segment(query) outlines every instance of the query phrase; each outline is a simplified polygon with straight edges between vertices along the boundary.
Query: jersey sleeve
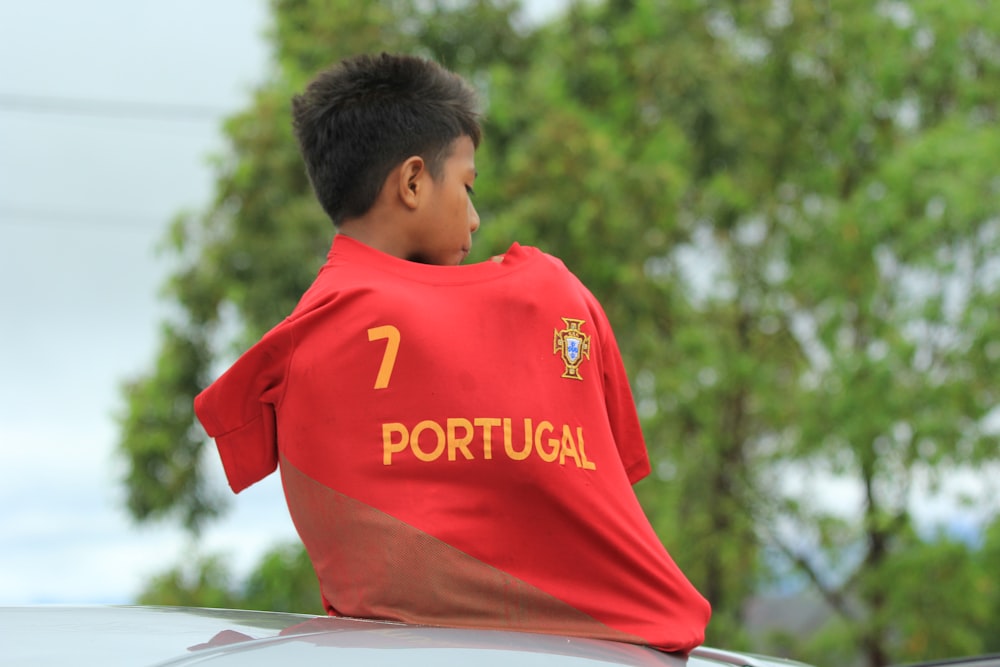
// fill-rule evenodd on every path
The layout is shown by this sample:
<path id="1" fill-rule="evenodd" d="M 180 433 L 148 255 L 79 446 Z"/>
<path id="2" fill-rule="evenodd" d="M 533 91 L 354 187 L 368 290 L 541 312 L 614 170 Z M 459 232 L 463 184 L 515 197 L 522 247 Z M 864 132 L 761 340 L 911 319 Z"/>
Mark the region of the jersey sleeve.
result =
<path id="1" fill-rule="evenodd" d="M 630 482 L 634 484 L 647 476 L 651 470 L 649 459 L 628 378 L 612 328 L 600 303 L 588 289 L 586 293 L 589 306 L 594 315 L 601 346 L 603 363 L 603 377 L 607 412 L 615 442 Z"/>
<path id="2" fill-rule="evenodd" d="M 276 410 L 285 386 L 285 372 L 293 350 L 292 335 L 286 326 L 278 325 L 245 353 L 218 379 L 195 398 L 194 405 L 196 415 L 210 437 L 215 439 L 229 484 L 237 493 L 273 472 L 277 468 Z"/>

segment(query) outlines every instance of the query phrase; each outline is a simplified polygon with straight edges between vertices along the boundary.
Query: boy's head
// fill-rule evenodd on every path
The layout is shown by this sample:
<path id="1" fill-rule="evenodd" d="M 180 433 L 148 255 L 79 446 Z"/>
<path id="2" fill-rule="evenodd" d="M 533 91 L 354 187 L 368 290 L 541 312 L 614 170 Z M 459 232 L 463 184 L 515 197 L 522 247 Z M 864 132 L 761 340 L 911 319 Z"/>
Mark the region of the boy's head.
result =
<path id="1" fill-rule="evenodd" d="M 384 54 L 375 56 L 365 55 L 347 59 L 320 73 L 292 103 L 294 129 L 317 199 L 338 227 L 344 220 L 362 216 L 373 206 L 390 172 L 410 156 L 421 156 L 433 176 L 437 178 L 457 139 L 466 135 L 477 147 L 481 136 L 476 96 L 471 87 L 459 77 L 434 62 L 416 57 Z"/>

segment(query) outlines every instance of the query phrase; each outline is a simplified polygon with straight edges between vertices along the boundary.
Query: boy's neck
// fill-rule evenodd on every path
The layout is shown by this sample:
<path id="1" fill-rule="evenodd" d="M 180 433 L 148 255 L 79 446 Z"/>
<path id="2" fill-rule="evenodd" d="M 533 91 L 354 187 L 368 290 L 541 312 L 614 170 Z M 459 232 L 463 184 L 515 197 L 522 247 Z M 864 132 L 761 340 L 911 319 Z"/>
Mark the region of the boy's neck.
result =
<path id="1" fill-rule="evenodd" d="M 407 259 L 398 235 L 392 232 L 392 223 L 381 216 L 368 215 L 343 221 L 336 232 L 341 235 L 345 236 L 379 251 L 403 259 Z"/>
<path id="2" fill-rule="evenodd" d="M 411 233 L 413 210 L 402 202 L 398 193 L 402 176 L 402 166 L 398 166 L 391 171 L 371 208 L 362 215 L 343 220 L 338 228 L 337 232 L 386 254 L 402 259 L 410 259 Z"/>

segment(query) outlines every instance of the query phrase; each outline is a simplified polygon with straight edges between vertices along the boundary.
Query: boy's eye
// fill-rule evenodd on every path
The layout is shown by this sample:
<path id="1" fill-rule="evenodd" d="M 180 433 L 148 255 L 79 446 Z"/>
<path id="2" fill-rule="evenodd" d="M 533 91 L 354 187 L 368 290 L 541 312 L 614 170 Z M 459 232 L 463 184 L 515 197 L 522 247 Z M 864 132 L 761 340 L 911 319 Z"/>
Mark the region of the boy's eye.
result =
<path id="1" fill-rule="evenodd" d="M 467 192 L 470 196 L 474 196 L 475 195 L 475 191 L 474 190 L 471 186 L 467 185 L 466 184 L 465 188 Z"/>

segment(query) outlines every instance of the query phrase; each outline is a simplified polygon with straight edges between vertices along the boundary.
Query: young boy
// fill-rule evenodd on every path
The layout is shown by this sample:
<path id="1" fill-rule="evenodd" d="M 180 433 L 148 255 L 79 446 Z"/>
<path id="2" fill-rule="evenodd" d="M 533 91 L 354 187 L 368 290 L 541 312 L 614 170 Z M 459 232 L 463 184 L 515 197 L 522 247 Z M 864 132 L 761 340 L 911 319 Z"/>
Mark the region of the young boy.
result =
<path id="1" fill-rule="evenodd" d="M 597 300 L 557 259 L 517 243 L 495 261 L 461 266 L 480 221 L 471 200 L 480 130 L 474 94 L 463 80 L 428 60 L 383 54 L 349 59 L 320 74 L 293 103 L 294 127 L 315 193 L 338 230 L 326 263 L 295 309 L 195 400 L 197 416 L 218 445 L 230 485 L 236 493 L 279 467 L 290 513 L 316 570 L 328 613 L 445 626 L 505 629 L 606 638 L 686 652 L 703 641 L 709 606 L 680 572 L 654 533 L 630 487 L 651 469 L 629 387 L 612 331 Z"/>

